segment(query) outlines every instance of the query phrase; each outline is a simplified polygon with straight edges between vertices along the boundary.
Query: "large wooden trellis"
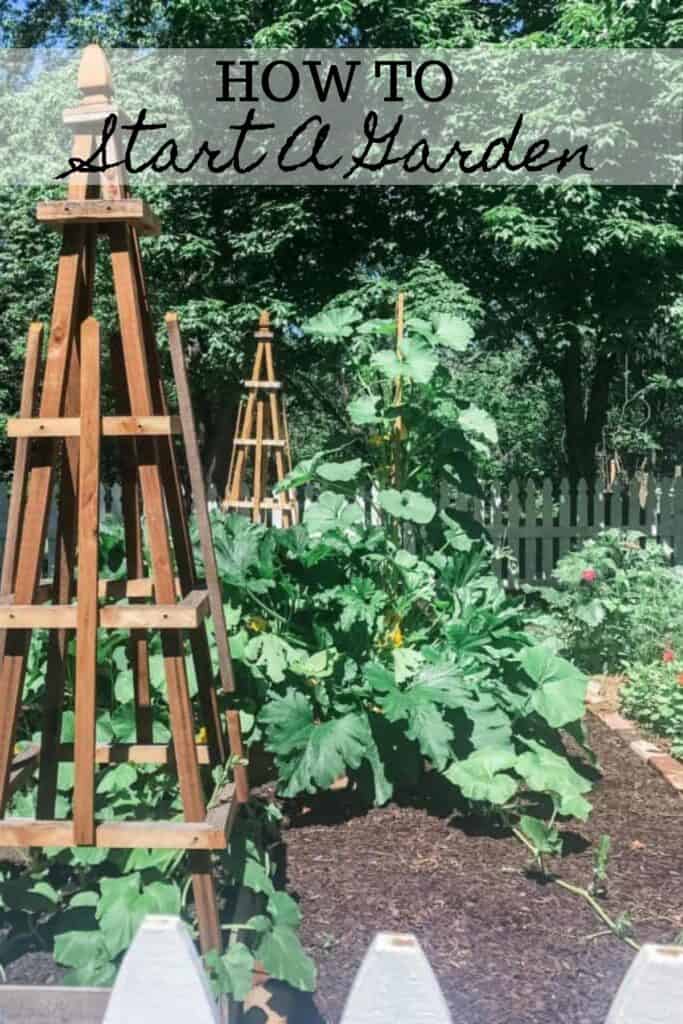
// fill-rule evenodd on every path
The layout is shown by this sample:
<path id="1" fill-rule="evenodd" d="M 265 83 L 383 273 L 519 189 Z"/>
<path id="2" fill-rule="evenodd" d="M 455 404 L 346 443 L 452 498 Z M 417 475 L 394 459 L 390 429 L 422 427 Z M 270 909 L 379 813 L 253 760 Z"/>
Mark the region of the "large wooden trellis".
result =
<path id="1" fill-rule="evenodd" d="M 298 523 L 298 507 L 295 491 L 282 490 L 275 496 L 267 492 L 276 483 L 280 483 L 291 469 L 291 455 L 285 409 L 282 400 L 282 383 L 276 379 L 273 356 L 273 339 L 268 312 L 262 311 L 255 336 L 257 344 L 251 377 L 243 382 L 248 395 L 242 398 L 238 412 L 228 477 L 223 506 L 226 510 L 250 510 L 253 522 L 261 522 L 264 514 L 279 511 L 282 527 Z"/>
<path id="2" fill-rule="evenodd" d="M 213 618 L 219 657 L 219 677 L 225 692 L 234 689 L 223 611 L 177 317 L 166 317 L 180 413 L 169 416 L 145 285 L 138 236 L 159 231 L 158 222 L 144 202 L 131 198 L 124 180 L 116 169 L 101 175 L 71 175 L 67 199 L 38 204 L 37 219 L 62 232 L 50 333 L 39 393 L 41 326 L 33 323 L 29 332 L 20 417 L 9 422 L 9 434 L 18 440 L 0 595 L 0 846 L 93 846 L 111 848 L 163 848 L 188 850 L 202 949 L 221 948 L 221 935 L 210 851 L 224 848 L 239 803 L 247 800 L 248 788 L 244 767 L 234 767 L 234 783 L 227 782 L 230 752 L 241 755 L 238 712 L 220 715 L 206 628 L 206 618 Z M 184 821 L 97 820 L 95 792 L 98 769 L 120 761 L 161 764 L 178 775 Z M 129 629 L 135 696 L 137 742 L 129 745 L 96 744 L 98 630 Z M 120 441 L 127 580 L 98 578 L 100 458 L 102 438 Z M 110 71 L 101 49 L 87 47 L 78 74 L 83 101 L 63 116 L 74 132 L 73 156 L 84 157 L 94 151 L 104 118 L 112 111 Z M 117 415 L 102 416 L 100 330 L 92 314 L 96 243 L 100 234 L 108 238 L 120 331 L 110 338 L 111 374 Z M 50 630 L 40 747 L 17 760 L 14 749 L 31 635 L 35 628 Z M 172 737 L 170 744 L 154 743 L 148 654 L 149 630 L 160 630 Z M 206 578 L 198 582 L 181 492 L 173 438 L 179 433 L 193 491 Z M 61 722 L 65 704 L 67 644 L 76 635 L 75 743 L 61 743 Z M 38 763 L 37 819 L 4 817 L 14 789 L 32 777 Z M 57 555 L 53 580 L 39 579 L 51 496 L 56 487 L 58 506 Z M 57 772 L 60 761 L 74 762 L 72 818 L 56 819 Z M 198 689 L 197 708 L 190 699 L 184 635 L 188 636 Z M 224 783 L 206 808 L 211 767 L 224 766 Z M 150 558 L 149 572 L 144 554 L 141 516 L 143 512 Z M 207 731 L 204 744 L 195 740 L 200 725 Z"/>

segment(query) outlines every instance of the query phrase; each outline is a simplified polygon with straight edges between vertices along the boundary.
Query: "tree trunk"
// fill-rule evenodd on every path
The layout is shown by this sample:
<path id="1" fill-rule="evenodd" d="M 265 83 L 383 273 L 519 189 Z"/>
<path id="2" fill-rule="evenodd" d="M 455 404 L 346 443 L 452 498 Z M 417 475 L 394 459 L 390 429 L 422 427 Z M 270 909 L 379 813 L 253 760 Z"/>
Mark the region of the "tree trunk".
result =
<path id="1" fill-rule="evenodd" d="M 584 361 L 580 339 L 577 332 L 570 342 L 560 365 L 559 372 L 563 393 L 566 440 L 567 470 L 570 481 L 574 484 L 581 478 L 592 481 L 596 474 L 596 449 L 600 443 L 602 433 L 607 417 L 610 385 L 615 363 L 611 354 L 604 354 L 598 357 L 589 386 L 585 380 Z"/>

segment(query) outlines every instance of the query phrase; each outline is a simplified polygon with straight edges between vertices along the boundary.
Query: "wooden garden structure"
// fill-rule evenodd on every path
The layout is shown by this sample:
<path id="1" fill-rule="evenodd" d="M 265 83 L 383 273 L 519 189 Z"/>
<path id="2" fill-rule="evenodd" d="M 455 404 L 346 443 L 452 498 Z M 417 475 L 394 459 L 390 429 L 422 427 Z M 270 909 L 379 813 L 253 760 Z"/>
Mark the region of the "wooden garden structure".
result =
<path id="1" fill-rule="evenodd" d="M 37 219 L 62 233 L 51 326 L 39 390 L 42 326 L 30 325 L 20 415 L 9 423 L 9 435 L 17 439 L 8 531 L 0 587 L 0 846 L 43 847 L 168 848 L 188 851 L 202 949 L 221 948 L 221 933 L 210 851 L 224 849 L 238 805 L 249 796 L 245 768 L 238 764 L 229 783 L 230 753 L 241 755 L 238 712 L 220 713 L 205 621 L 213 617 L 222 690 L 233 691 L 234 684 L 192 410 L 177 318 L 170 313 L 166 318 L 180 414 L 169 415 L 143 273 L 138 235 L 159 233 L 159 223 L 145 203 L 131 197 L 118 168 L 103 174 L 71 174 L 67 199 L 38 204 Z M 96 769 L 120 762 L 154 763 L 178 775 L 184 821 L 97 820 L 95 811 Z M 136 744 L 96 744 L 98 630 L 128 629 L 135 694 Z M 98 573 L 100 458 L 103 437 L 119 442 L 128 579 L 100 579 Z M 72 156 L 83 158 L 94 152 L 103 120 L 114 107 L 108 63 L 98 46 L 85 49 L 79 71 L 80 105 L 65 111 L 64 121 L 74 131 Z M 102 416 L 101 332 L 92 314 L 97 236 L 108 238 L 120 330 L 108 340 L 116 415 Z M 40 747 L 15 758 L 15 740 L 32 629 L 49 630 Z M 172 739 L 168 744 L 155 743 L 148 654 L 149 630 L 160 630 Z M 206 581 L 198 582 L 176 459 L 175 434 L 184 451 L 196 509 Z M 65 694 L 67 644 L 75 636 L 75 741 L 68 745 L 60 740 Z M 37 819 L 6 818 L 7 804 L 15 788 L 31 778 L 38 766 Z M 48 512 L 55 489 L 58 503 L 58 548 L 53 580 L 40 579 Z M 55 818 L 58 764 L 74 762 L 72 819 Z M 194 667 L 199 695 L 194 709 L 188 686 L 185 633 Z M 212 767 L 224 766 L 223 783 L 206 806 Z M 141 517 L 143 513 L 150 565 L 146 565 Z M 206 730 L 206 742 L 196 742 L 199 726 Z"/>
<path id="2" fill-rule="evenodd" d="M 282 400 L 282 383 L 276 379 L 273 355 L 273 337 L 268 312 L 262 311 L 255 336 L 257 344 L 251 377 L 243 382 L 246 392 L 240 403 L 237 417 L 226 490 L 223 505 L 224 510 L 250 511 L 253 522 L 261 522 L 265 514 L 278 510 L 282 526 L 289 526 L 298 522 L 298 506 L 295 492 L 282 490 L 275 496 L 268 493 L 276 483 L 280 483 L 291 469 L 291 455 L 285 409 Z"/>

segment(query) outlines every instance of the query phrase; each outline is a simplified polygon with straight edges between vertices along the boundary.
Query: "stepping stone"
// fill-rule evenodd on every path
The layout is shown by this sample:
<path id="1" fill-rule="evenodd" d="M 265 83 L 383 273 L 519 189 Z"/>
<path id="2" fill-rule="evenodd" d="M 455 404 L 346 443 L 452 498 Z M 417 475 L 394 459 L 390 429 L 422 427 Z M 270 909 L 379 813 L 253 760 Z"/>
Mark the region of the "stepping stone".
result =
<path id="1" fill-rule="evenodd" d="M 184 923 L 176 916 L 148 915 L 144 920 L 122 962 L 102 1024 L 216 1024 L 220 1024 L 219 1010 L 211 993 L 202 963 Z"/>
<path id="2" fill-rule="evenodd" d="M 416 937 L 410 934 L 378 933 L 371 944 L 357 973 L 340 1024 L 397 1024 L 404 1021 L 413 1024 L 452 1024 L 452 1020 L 438 982 Z"/>
<path id="3" fill-rule="evenodd" d="M 676 1024 L 680 1021 L 683 1004 L 683 946 L 661 946 L 650 944 L 643 946 L 629 968 L 613 1001 L 605 1024 Z"/>

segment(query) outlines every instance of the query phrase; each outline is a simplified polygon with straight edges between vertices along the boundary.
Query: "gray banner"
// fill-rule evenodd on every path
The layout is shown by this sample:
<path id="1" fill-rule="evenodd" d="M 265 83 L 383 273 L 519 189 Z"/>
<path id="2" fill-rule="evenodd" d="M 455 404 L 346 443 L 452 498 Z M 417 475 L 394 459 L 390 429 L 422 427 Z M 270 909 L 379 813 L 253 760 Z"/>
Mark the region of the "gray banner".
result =
<path id="1" fill-rule="evenodd" d="M 69 165 L 73 124 L 63 124 L 63 109 L 76 107 L 81 99 L 76 86 L 79 54 L 53 51 L 5 50 L 0 53 L 0 185 L 56 184 L 74 174 L 122 163 L 131 183 L 205 185 L 422 185 L 543 184 L 582 181 L 595 184 L 677 185 L 682 170 L 683 51 L 537 50 L 508 46 L 457 51 L 305 50 L 115 50 L 108 53 L 114 85 L 113 103 L 104 105 L 96 143 L 88 161 Z"/>

